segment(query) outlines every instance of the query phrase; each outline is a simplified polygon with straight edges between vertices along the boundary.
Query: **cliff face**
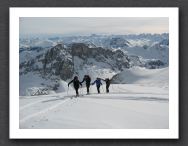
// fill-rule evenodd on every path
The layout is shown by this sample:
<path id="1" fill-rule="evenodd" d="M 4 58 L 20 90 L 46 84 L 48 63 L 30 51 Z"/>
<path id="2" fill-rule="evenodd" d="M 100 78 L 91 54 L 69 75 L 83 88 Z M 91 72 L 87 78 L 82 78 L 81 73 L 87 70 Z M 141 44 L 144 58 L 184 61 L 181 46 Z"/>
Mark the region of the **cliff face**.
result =
<path id="1" fill-rule="evenodd" d="M 129 68 L 133 66 L 139 66 L 149 68 L 160 68 L 158 67 L 165 65 L 162 61 L 154 59 L 145 61 L 142 61 L 140 57 L 139 56 L 129 55 L 129 56 L 120 50 L 116 50 L 114 51 L 100 47 L 91 48 L 86 45 L 87 44 L 81 43 L 74 43 L 68 48 L 64 48 L 62 44 L 59 44 L 52 48 L 45 51 L 45 52 L 35 56 L 35 57 L 26 60 L 20 63 L 20 75 L 25 74 L 29 72 L 34 72 L 39 73 L 41 77 L 45 78 L 49 78 L 53 76 L 55 76 L 59 77 L 63 80 L 71 79 L 77 70 L 84 70 L 83 66 L 86 65 L 96 65 L 100 66 L 100 62 L 102 64 L 106 64 L 111 70 L 122 71 L 124 67 L 125 68 Z M 79 58 L 79 62 L 75 62 L 75 57 Z M 37 50 L 38 53 L 41 50 Z"/>

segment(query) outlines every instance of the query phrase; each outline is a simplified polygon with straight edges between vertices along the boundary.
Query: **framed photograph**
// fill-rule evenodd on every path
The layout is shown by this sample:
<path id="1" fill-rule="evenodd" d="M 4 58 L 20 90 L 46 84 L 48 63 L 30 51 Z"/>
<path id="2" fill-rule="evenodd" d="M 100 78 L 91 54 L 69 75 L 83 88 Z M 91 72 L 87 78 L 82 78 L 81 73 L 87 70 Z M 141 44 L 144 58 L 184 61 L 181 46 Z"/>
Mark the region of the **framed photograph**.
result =
<path id="1" fill-rule="evenodd" d="M 10 139 L 17 139 L 40 138 L 45 139 L 157 139 L 179 139 L 179 133 L 179 60 L 178 56 L 179 50 L 179 25 L 178 8 L 65 8 L 20 8 L 12 7 L 10 10 L 10 48 L 9 52 L 10 64 L 10 95 L 9 99 L 10 117 Z"/>

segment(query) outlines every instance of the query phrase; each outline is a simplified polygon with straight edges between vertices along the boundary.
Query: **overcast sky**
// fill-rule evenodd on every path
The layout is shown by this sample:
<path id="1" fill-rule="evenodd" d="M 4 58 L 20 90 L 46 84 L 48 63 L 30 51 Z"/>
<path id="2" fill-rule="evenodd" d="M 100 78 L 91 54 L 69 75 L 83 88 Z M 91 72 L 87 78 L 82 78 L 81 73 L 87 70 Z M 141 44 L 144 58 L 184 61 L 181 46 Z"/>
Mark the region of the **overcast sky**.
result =
<path id="1" fill-rule="evenodd" d="M 38 34 L 52 34 L 73 35 L 79 35 L 100 34 L 130 34 L 134 33 L 138 34 L 143 33 L 163 33 L 168 32 L 169 27 L 168 18 L 163 17 L 155 18 L 146 18 L 142 17 L 136 18 L 116 17 L 116 18 L 111 17 L 107 18 L 107 17 L 102 18 L 98 17 L 86 17 L 88 18 L 80 17 L 73 17 L 63 18 L 59 17 L 54 18 L 46 17 L 47 18 L 41 17 L 21 17 L 20 20 L 20 33 L 21 35 Z"/>

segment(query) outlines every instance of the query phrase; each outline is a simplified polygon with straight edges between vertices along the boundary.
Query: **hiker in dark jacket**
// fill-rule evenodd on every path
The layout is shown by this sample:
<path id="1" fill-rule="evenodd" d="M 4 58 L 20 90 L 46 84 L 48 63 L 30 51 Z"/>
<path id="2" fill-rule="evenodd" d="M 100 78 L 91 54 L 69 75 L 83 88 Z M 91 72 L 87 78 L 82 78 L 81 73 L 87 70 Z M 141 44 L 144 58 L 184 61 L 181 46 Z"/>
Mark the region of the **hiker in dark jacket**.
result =
<path id="1" fill-rule="evenodd" d="M 106 93 L 109 93 L 109 89 L 111 82 L 112 79 L 107 78 L 105 79 L 100 79 L 104 81 L 105 81 L 106 85 Z"/>
<path id="2" fill-rule="evenodd" d="M 100 78 L 96 78 L 96 79 L 92 84 L 93 86 L 96 82 L 96 85 L 98 93 L 100 93 L 100 86 L 102 85 L 101 80 Z"/>
<path id="3" fill-rule="evenodd" d="M 85 75 L 82 82 L 80 83 L 83 83 L 85 81 L 86 82 L 87 94 L 89 94 L 89 90 L 91 81 L 91 79 L 89 75 Z"/>
<path id="4" fill-rule="evenodd" d="M 79 81 L 77 76 L 75 76 L 73 80 L 68 83 L 68 88 L 70 84 L 73 83 L 74 88 L 76 92 L 76 96 L 79 96 L 78 89 L 79 89 L 79 85 L 83 86 L 82 85 L 80 81 Z"/>

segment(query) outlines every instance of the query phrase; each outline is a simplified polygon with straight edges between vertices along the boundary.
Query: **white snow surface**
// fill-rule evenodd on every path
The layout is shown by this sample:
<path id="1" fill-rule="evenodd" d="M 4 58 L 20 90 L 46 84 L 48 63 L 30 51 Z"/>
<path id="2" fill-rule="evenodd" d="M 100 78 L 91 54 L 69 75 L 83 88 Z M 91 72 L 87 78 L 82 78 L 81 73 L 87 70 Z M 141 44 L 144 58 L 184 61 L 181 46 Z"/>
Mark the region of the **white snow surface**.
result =
<path id="1" fill-rule="evenodd" d="M 169 78 L 169 67 L 164 68 L 160 69 L 149 69 L 138 67 L 132 67 L 134 68 L 126 69 L 122 72 L 118 74 L 118 78 L 115 79 L 116 82 L 123 84 L 144 84 L 154 86 L 159 86 L 168 88 Z"/>
<path id="2" fill-rule="evenodd" d="M 40 74 L 35 74 L 31 72 L 20 76 L 19 81 L 19 95 L 22 96 L 31 96 L 37 94 L 43 94 L 43 90 L 44 92 L 44 94 L 50 94 L 55 92 L 53 91 L 48 89 L 50 88 L 47 87 L 55 85 L 53 84 L 55 83 L 50 80 L 43 79 L 43 78 L 38 75 Z M 41 93 L 38 93 L 39 92 Z"/>
<path id="3" fill-rule="evenodd" d="M 83 83 L 83 87 L 79 89 L 80 97 L 72 97 L 76 94 L 72 87 L 67 88 L 67 83 L 62 80 L 61 87 L 58 93 L 48 95 L 34 96 L 20 96 L 19 104 L 20 106 L 19 110 L 20 126 L 21 129 L 91 129 L 165 129 L 169 128 L 169 116 L 168 77 L 168 68 L 162 69 L 149 70 L 143 69 L 143 72 L 140 68 L 136 68 L 131 71 L 125 71 L 127 75 L 125 79 L 130 77 L 130 82 L 123 84 L 110 84 L 110 93 L 105 93 L 105 82 L 100 89 L 102 94 L 98 94 L 95 85 L 91 86 L 89 95 L 86 95 L 86 89 Z M 131 77 L 134 73 L 138 74 L 136 75 L 137 81 L 131 83 Z"/>
<path id="4" fill-rule="evenodd" d="M 118 71 L 113 71 L 110 66 L 111 65 L 108 65 L 113 62 L 110 62 L 109 60 L 109 64 L 106 63 L 101 62 L 97 62 L 95 59 L 89 58 L 87 62 L 89 63 L 87 64 L 83 64 L 83 60 L 77 57 L 74 57 L 74 63 L 75 69 L 77 72 L 76 76 L 77 74 L 80 80 L 82 80 L 85 74 L 86 75 L 90 75 L 91 79 L 94 80 L 98 77 L 103 78 L 112 78 L 117 72 Z M 81 68 L 83 69 L 80 69 Z"/>

